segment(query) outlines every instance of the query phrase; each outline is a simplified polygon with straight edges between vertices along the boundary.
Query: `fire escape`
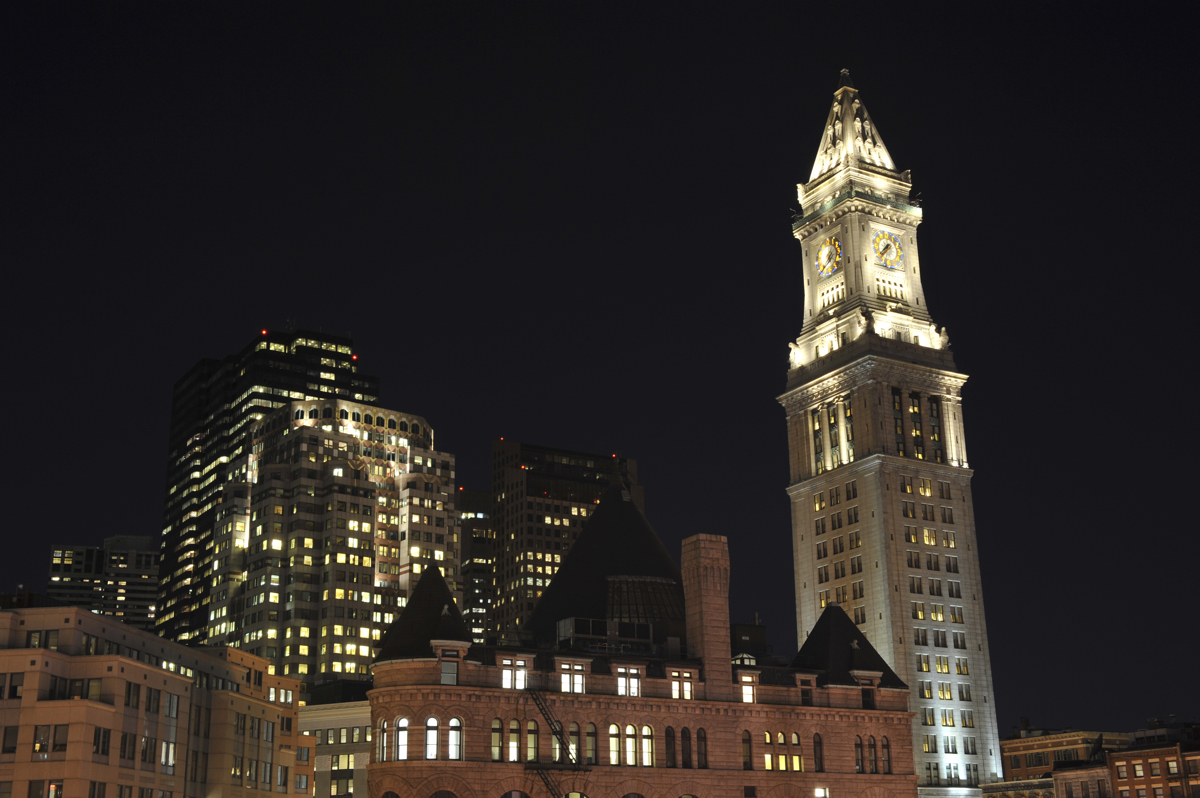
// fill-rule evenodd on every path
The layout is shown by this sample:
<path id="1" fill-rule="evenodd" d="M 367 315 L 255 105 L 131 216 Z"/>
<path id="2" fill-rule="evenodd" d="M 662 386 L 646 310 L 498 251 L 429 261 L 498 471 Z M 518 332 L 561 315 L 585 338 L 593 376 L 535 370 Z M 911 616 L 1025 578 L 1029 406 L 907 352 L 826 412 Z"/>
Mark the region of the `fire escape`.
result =
<path id="1" fill-rule="evenodd" d="M 562 794 L 550 774 L 549 770 L 564 770 L 568 768 L 575 772 L 585 772 L 590 771 L 578 761 L 578 752 L 573 751 L 566 738 L 562 725 L 555 717 L 550 707 L 540 692 L 528 685 L 525 690 L 532 699 L 558 742 L 562 757 L 561 761 L 552 763 L 539 761 L 527 762 L 526 769 L 535 771 L 543 783 L 552 798 L 562 798 Z"/>

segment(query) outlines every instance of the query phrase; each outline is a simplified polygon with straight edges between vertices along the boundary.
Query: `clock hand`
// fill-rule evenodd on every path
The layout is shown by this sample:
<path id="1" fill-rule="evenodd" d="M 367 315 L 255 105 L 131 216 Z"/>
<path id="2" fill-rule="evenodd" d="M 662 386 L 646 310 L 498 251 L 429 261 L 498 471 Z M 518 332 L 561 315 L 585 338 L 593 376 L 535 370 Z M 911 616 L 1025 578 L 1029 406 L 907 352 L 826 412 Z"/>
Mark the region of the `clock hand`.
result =
<path id="1" fill-rule="evenodd" d="M 886 255 L 891 246 L 889 242 L 879 253 L 880 260 L 884 260 Z"/>

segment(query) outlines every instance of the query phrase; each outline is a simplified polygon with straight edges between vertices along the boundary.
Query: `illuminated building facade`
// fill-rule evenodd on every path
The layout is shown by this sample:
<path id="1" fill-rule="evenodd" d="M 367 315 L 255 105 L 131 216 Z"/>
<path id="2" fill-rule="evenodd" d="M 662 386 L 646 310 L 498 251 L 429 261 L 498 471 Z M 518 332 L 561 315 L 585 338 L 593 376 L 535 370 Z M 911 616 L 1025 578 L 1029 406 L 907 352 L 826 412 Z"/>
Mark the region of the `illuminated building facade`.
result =
<path id="1" fill-rule="evenodd" d="M 455 456 L 431 449 L 434 433 L 423 417 L 348 400 L 290 401 L 255 420 L 248 431 L 249 453 L 231 463 L 239 479 L 227 483 L 222 502 L 216 506 L 211 563 L 202 573 L 211 588 L 206 638 L 266 658 L 270 672 L 299 677 L 303 700 L 310 700 L 311 687 L 340 679 L 364 679 L 381 634 L 405 602 L 412 577 L 426 567 L 437 567 L 459 593 L 460 521 L 455 510 Z"/>
<path id="2" fill-rule="evenodd" d="M 913 748 L 924 793 L 942 795 L 977 794 L 976 785 L 999 780 L 1002 772 L 968 462 L 960 392 L 968 377 L 956 369 L 946 330 L 935 326 L 926 303 L 916 229 L 923 213 L 910 199 L 911 175 L 898 170 L 846 72 L 833 100 L 809 182 L 797 187 L 802 208 L 792 227 L 803 258 L 804 318 L 801 334 L 790 346 L 786 392 L 779 397 L 787 416 L 798 633 L 802 644 L 826 606 L 840 604 L 911 690 Z"/>
<path id="3" fill-rule="evenodd" d="M 227 482 L 235 476 L 229 464 L 248 453 L 248 428 L 265 412 L 293 400 L 326 400 L 341 399 L 372 403 L 378 399 L 378 378 L 359 373 L 351 339 L 310 331 L 264 332 L 239 352 L 222 359 L 203 358 L 174 385 L 169 434 L 156 631 L 161 635 L 176 641 L 201 641 L 207 630 L 209 583 L 200 576 L 211 562 L 215 512 Z"/>
<path id="4" fill-rule="evenodd" d="M 528 646 L 476 646 L 437 573 L 423 574 L 409 604 L 387 634 L 373 669 L 375 687 L 368 694 L 373 732 L 367 787 L 370 798 L 508 798 L 562 796 L 573 798 L 715 796 L 917 798 L 906 688 L 840 608 L 828 608 L 790 666 L 751 665 L 731 662 L 728 582 L 730 563 L 726 537 L 698 533 L 682 542 L 682 564 L 677 564 L 620 485 L 606 490 L 557 579 L 531 618 Z"/>
<path id="5" fill-rule="evenodd" d="M 299 734 L 297 681 L 265 673 L 265 661 L 238 650 L 183 646 L 78 607 L 48 607 L 0 611 L 0 725 L 4 736 L 0 754 L 0 795 L 33 797 L 146 798 L 235 798 L 248 789 L 269 793 L 311 795 L 313 738 Z"/>
<path id="6" fill-rule="evenodd" d="M 85 607 L 98 614 L 116 617 L 127 625 L 149 630 L 154 630 L 158 588 L 159 550 L 150 537 L 116 536 L 105 539 L 101 547 L 74 546 L 59 544 L 52 547 L 47 595 L 65 604 Z"/>
<path id="7" fill-rule="evenodd" d="M 530 617 L 539 598 L 552 581 L 593 508 L 611 482 L 625 484 L 639 508 L 644 510 L 644 491 L 637 483 L 637 460 L 607 455 L 574 451 L 503 440 L 493 441 L 493 527 L 498 535 L 495 547 L 495 600 L 490 626 L 491 633 L 507 637 L 519 633 Z"/>

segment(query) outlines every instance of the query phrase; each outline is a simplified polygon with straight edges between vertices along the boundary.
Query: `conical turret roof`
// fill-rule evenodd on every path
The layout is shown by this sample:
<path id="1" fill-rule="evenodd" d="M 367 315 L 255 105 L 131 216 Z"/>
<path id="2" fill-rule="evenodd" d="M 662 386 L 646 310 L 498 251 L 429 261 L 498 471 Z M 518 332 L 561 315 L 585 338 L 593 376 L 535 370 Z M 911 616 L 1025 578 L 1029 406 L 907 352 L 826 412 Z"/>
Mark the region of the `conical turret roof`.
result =
<path id="1" fill-rule="evenodd" d="M 606 490 L 565 561 L 538 602 L 528 627 L 537 641 L 555 641 L 557 621 L 571 617 L 616 620 L 633 620 L 652 623 L 683 618 L 682 574 L 679 567 L 623 486 L 615 484 Z M 636 607 L 637 616 L 629 615 L 629 607 Z"/>
<path id="2" fill-rule="evenodd" d="M 793 668 L 822 671 L 817 685 L 857 685 L 857 680 L 851 675 L 851 671 L 882 672 L 879 687 L 907 689 L 907 687 L 838 604 L 830 604 L 821 615 L 791 664 Z"/>
<path id="3" fill-rule="evenodd" d="M 438 568 L 430 565 L 425 567 L 405 607 L 384 634 L 380 652 L 374 662 L 434 656 L 430 641 L 437 640 L 471 642 L 471 638 L 452 594 Z"/>
<path id="4" fill-rule="evenodd" d="M 850 79 L 849 70 L 842 70 L 838 89 L 835 94 L 810 177 L 810 181 L 841 165 L 854 161 L 871 164 L 894 171 L 895 166 L 876 128 Z"/>

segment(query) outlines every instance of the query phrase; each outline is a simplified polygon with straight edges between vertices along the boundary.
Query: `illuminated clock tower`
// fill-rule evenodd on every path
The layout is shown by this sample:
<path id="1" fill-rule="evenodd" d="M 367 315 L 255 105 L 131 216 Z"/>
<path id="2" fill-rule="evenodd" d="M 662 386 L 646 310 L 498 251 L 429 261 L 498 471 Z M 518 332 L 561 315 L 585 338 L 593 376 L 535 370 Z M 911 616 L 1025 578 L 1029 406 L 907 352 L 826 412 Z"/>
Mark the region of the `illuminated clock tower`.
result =
<path id="1" fill-rule="evenodd" d="M 787 417 L 798 633 L 801 645 L 826 605 L 838 602 L 911 689 L 916 772 L 924 795 L 978 795 L 978 785 L 1003 779 L 997 728 L 961 398 L 967 376 L 956 369 L 945 328 L 937 328 L 926 304 L 917 231 L 923 211 L 910 200 L 911 174 L 898 171 L 846 70 L 831 104 L 809 181 L 797 187 L 802 208 L 792 227 L 801 249 L 804 296 L 802 329 L 790 346 L 786 392 L 779 398 Z M 933 263 L 933 279 L 946 279 L 950 266 Z"/>

